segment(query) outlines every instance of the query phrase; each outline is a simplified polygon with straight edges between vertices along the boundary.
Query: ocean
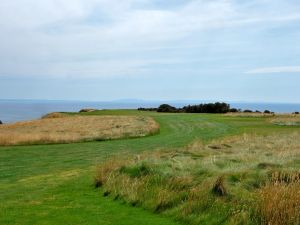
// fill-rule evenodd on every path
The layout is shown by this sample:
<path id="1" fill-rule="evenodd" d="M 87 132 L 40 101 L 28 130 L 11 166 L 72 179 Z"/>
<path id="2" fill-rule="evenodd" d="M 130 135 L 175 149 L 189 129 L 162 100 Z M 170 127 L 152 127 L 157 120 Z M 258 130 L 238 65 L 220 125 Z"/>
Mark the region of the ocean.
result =
<path id="1" fill-rule="evenodd" d="M 19 121 L 36 119 L 50 112 L 76 112 L 84 108 L 107 109 L 136 109 L 140 107 L 157 107 L 163 103 L 167 103 L 179 107 L 190 104 L 197 104 L 197 101 L 188 102 L 180 101 L 153 101 L 131 100 L 125 100 L 101 102 L 83 101 L 63 101 L 41 100 L 0 100 L 0 120 L 4 123 L 11 123 Z M 300 111 L 300 104 L 267 103 L 229 103 L 232 107 L 239 108 L 243 110 L 247 109 L 263 111 L 267 109 L 274 112 L 279 113 L 291 113 L 296 111 Z M 200 100 L 198 104 L 202 103 Z"/>

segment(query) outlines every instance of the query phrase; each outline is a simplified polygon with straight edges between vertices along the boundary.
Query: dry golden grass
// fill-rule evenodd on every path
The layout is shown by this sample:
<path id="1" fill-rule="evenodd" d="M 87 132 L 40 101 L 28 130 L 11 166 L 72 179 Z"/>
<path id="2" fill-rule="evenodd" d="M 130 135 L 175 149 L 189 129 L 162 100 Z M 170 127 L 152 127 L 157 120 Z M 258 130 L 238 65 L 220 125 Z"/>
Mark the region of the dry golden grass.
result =
<path id="1" fill-rule="evenodd" d="M 293 114 L 291 115 L 284 115 L 278 116 L 269 120 L 269 122 L 273 123 L 274 124 L 288 126 L 298 126 L 296 125 L 300 126 L 300 115 Z"/>
<path id="2" fill-rule="evenodd" d="M 254 112 L 250 113 L 244 112 L 246 113 L 242 112 L 238 112 L 236 113 L 228 113 L 224 114 L 224 116 L 237 117 L 271 117 L 275 116 L 275 114 L 269 113 L 258 113 Z"/>
<path id="3" fill-rule="evenodd" d="M 230 113 L 224 114 L 224 116 L 233 117 L 259 117 L 268 118 L 268 120 L 269 122 L 277 125 L 290 126 L 300 126 L 300 115 L 298 114 L 274 114 L 256 113 L 257 112 L 250 113 L 246 113 L 240 112 L 242 113 Z"/>
<path id="4" fill-rule="evenodd" d="M 217 149 L 216 154 L 218 155 L 221 153 L 227 153 L 226 149 L 230 154 L 223 155 L 226 156 L 234 155 L 236 159 L 249 163 L 254 162 L 258 163 L 261 162 L 277 163 L 282 164 L 291 161 L 300 157 L 300 151 L 299 153 L 300 143 L 300 132 L 295 132 L 291 133 L 287 133 L 283 134 L 276 133 L 263 136 L 254 134 L 246 134 L 239 136 L 235 136 L 229 137 L 224 139 L 211 142 L 207 147 L 211 149 Z"/>
<path id="5" fill-rule="evenodd" d="M 115 139 L 127 137 L 139 137 L 144 136 L 158 132 L 160 126 L 152 119 L 147 117 L 127 116 L 66 116 L 63 114 L 59 114 L 50 114 L 49 118 L 30 121 L 20 122 L 13 124 L 0 125 L 0 145 L 19 145 L 30 144 L 53 143 L 67 143 L 85 141 L 100 140 Z"/>
<path id="6" fill-rule="evenodd" d="M 59 118 L 63 118 L 69 116 L 67 114 L 56 112 L 52 112 L 54 113 L 50 113 L 43 116 L 42 119 Z"/>
<path id="7" fill-rule="evenodd" d="M 272 177 L 272 181 L 267 184 L 259 190 L 258 194 L 259 198 L 258 203 L 258 212 L 260 216 L 261 220 L 261 224 L 284 225 L 291 225 L 300 224 L 300 186 L 299 173 L 289 174 L 275 173 Z"/>

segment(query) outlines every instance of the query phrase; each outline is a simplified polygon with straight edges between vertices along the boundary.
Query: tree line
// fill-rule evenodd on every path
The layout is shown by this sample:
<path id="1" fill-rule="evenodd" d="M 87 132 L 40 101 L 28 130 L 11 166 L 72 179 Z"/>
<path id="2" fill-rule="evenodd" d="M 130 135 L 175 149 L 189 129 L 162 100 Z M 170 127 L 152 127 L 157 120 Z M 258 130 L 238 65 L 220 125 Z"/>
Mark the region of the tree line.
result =
<path id="1" fill-rule="evenodd" d="M 181 108 L 177 108 L 168 104 L 163 104 L 161 105 L 157 108 L 138 108 L 138 110 L 143 111 L 153 111 L 160 112 L 179 113 L 217 113 L 238 112 L 238 110 L 236 109 L 232 109 L 229 104 L 225 103 L 216 102 L 216 103 L 201 104 L 195 105 L 188 105 Z"/>
<path id="2" fill-rule="evenodd" d="M 168 104 L 162 104 L 157 108 L 138 108 L 138 110 L 143 111 L 154 111 L 159 112 L 178 113 L 221 113 L 238 112 L 253 113 L 251 112 L 262 113 L 259 111 L 254 111 L 247 109 L 243 111 L 241 109 L 231 108 L 230 104 L 229 104 L 222 102 L 216 102 L 214 103 L 200 104 L 192 105 L 188 105 L 181 108 L 177 108 Z M 268 110 L 266 110 L 263 113 L 267 114 L 274 113 Z"/>

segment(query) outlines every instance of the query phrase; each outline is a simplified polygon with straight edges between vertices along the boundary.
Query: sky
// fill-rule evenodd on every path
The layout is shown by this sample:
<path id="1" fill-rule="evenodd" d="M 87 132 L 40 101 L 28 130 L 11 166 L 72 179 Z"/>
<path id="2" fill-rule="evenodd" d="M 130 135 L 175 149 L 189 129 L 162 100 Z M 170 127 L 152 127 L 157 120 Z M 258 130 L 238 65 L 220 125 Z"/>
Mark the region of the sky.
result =
<path id="1" fill-rule="evenodd" d="M 300 103 L 300 0 L 169 0 L 41 0 L 0 0 L 0 99 L 33 99 L 88 100 L 97 101 L 121 99 L 169 100 L 204 100 Z"/>

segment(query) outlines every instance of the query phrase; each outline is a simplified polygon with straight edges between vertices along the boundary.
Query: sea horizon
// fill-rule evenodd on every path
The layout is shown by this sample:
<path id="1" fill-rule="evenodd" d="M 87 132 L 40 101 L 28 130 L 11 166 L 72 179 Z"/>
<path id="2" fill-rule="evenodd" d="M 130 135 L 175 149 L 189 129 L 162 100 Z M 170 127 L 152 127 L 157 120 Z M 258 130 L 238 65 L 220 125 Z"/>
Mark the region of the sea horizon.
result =
<path id="1" fill-rule="evenodd" d="M 27 120 L 37 119 L 50 112 L 76 112 L 84 108 L 93 108 L 101 110 L 106 109 L 136 109 L 140 107 L 157 107 L 163 103 L 170 104 L 176 107 L 182 107 L 191 104 L 198 104 L 211 102 L 215 102 L 217 101 L 201 100 L 153 100 L 131 99 L 125 99 L 106 101 L 95 101 L 73 100 L 50 100 L 20 99 L 0 99 L 0 120 L 4 123 L 10 123 Z M 257 110 L 261 111 L 268 110 L 277 113 L 292 113 L 300 110 L 300 103 L 276 103 L 272 102 L 268 103 L 264 102 L 236 102 L 224 101 L 232 106 L 231 107 L 243 110 L 249 109 L 254 111 Z"/>

